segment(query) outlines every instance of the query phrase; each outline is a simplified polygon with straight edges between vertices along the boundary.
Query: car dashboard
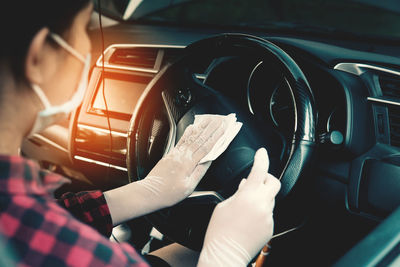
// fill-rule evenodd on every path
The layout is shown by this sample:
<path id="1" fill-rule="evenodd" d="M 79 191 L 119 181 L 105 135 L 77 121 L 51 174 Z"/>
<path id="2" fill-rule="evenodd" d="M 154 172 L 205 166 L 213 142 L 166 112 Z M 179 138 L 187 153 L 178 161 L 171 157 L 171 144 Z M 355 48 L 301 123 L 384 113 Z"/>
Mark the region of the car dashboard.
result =
<path id="1" fill-rule="evenodd" d="M 311 185 L 308 194 L 317 202 L 324 203 L 324 209 L 337 209 L 375 224 L 383 219 L 400 204 L 400 123 L 400 64 L 398 58 L 400 47 L 393 46 L 391 50 L 377 44 L 372 52 L 372 47 L 358 41 L 341 41 L 285 34 L 267 35 L 261 32 L 245 32 L 263 38 L 278 46 L 291 56 L 303 71 L 312 89 L 318 114 L 317 125 L 318 146 L 307 178 Z M 126 161 L 128 132 L 135 105 L 150 82 L 160 71 L 182 55 L 184 48 L 193 42 L 212 35 L 224 33 L 220 30 L 175 28 L 150 25 L 130 25 L 123 24 L 103 29 L 106 49 L 103 55 L 99 42 L 99 32 L 93 31 L 92 36 L 96 58 L 83 104 L 72 116 L 68 129 L 68 140 L 62 143 L 50 140 L 69 151 L 73 168 L 83 173 L 97 188 L 110 189 L 130 182 Z M 274 126 L 282 135 L 283 139 L 293 134 L 295 110 L 288 83 L 272 66 L 255 58 L 241 59 L 231 57 L 205 63 L 197 68 L 197 79 L 232 99 L 241 107 L 261 121 L 269 117 L 274 121 Z M 148 126 L 150 133 L 147 148 L 150 155 L 157 145 L 165 149 L 166 143 L 153 145 L 152 140 L 158 135 L 167 135 L 169 130 L 168 117 L 170 111 L 179 120 L 179 110 L 166 110 L 161 96 L 153 105 L 160 110 Z M 178 88 L 167 96 L 169 101 L 178 107 L 184 107 L 191 95 L 183 88 Z M 50 144 L 37 136 L 25 144 L 26 153 Z M 273 91 L 272 95 L 265 96 L 265 91 Z M 353 241 L 348 243 L 346 249 L 354 245 Z"/>

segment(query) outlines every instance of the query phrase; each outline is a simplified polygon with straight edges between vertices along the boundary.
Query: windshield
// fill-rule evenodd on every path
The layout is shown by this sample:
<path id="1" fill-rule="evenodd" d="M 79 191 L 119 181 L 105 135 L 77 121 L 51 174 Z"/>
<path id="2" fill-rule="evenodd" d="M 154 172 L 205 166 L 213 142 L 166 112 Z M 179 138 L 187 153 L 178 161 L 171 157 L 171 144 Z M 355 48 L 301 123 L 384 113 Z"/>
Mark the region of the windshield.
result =
<path id="1" fill-rule="evenodd" d="M 400 6 L 396 0 L 387 0 L 383 1 L 373 0 L 202 0 L 200 1 L 191 1 L 167 7 L 147 14 L 143 14 L 139 17 L 132 16 L 129 20 L 139 22 L 150 22 L 175 23 L 181 25 L 205 25 L 243 27 L 249 27 L 263 29 L 273 29 L 277 30 L 290 29 L 299 32 L 316 32 L 328 34 L 347 34 L 361 36 L 396 39 L 400 38 Z"/>

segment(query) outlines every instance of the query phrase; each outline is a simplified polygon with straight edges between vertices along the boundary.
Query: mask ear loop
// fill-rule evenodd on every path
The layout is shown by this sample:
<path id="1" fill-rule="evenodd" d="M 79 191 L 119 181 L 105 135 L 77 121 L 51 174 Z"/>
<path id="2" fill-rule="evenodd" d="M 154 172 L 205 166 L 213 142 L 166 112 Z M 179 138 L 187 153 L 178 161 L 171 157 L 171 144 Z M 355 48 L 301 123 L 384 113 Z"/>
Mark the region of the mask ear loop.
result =
<path id="1" fill-rule="evenodd" d="M 38 85 L 34 84 L 31 85 L 31 86 L 34 91 L 39 98 L 42 103 L 43 104 L 45 109 L 52 107 L 48 99 L 42 90 Z"/>
<path id="2" fill-rule="evenodd" d="M 82 62 L 84 63 L 86 62 L 86 58 L 77 51 L 62 38 L 58 35 L 54 33 L 49 33 L 50 37 L 59 45 L 66 50 L 72 55 Z"/>

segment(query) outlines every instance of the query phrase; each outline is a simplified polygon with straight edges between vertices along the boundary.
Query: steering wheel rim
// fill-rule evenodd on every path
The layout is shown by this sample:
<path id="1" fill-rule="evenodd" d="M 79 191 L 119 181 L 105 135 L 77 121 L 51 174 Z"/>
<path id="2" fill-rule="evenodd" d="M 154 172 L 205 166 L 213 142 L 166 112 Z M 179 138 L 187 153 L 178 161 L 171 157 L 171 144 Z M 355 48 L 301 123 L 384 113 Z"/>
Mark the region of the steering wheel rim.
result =
<path id="1" fill-rule="evenodd" d="M 282 185 L 278 198 L 281 199 L 287 196 L 291 191 L 299 178 L 310 161 L 315 144 L 315 130 L 316 112 L 314 106 L 314 98 L 311 89 L 307 80 L 300 68 L 292 58 L 277 46 L 266 40 L 254 36 L 239 34 L 223 34 L 196 42 L 185 49 L 185 55 L 172 64 L 161 70 L 149 84 L 140 98 L 136 106 L 132 116 L 128 133 L 127 158 L 127 165 L 129 178 L 131 182 L 138 178 L 138 168 L 137 164 L 139 155 L 137 149 L 138 134 L 141 116 L 146 116 L 145 106 L 156 92 L 161 93 L 154 88 L 160 87 L 161 83 L 165 82 L 164 78 L 171 74 L 170 70 L 179 65 L 184 64 L 187 59 L 194 55 L 200 55 L 205 52 L 228 53 L 234 51 L 253 51 L 260 54 L 265 53 L 277 61 L 289 82 L 292 86 L 292 96 L 294 100 L 295 110 L 295 127 L 289 157 L 280 177 Z M 169 222 L 160 223 L 160 218 L 169 221 L 166 215 L 161 213 L 150 214 L 149 218 L 151 222 L 166 232 L 172 232 L 166 225 Z M 201 200 L 214 204 L 204 212 L 207 216 L 211 215 L 213 208 L 222 199 L 218 194 L 214 195 L 210 194 Z M 200 245 L 191 243 L 184 237 L 177 237 L 172 234 L 172 239 L 194 249 L 199 249 Z M 207 96 L 211 89 L 204 85 L 197 85 L 190 83 L 194 86 L 200 86 L 204 93 L 203 97 Z M 174 141 L 167 144 L 167 151 L 174 145 Z M 162 100 L 166 106 L 166 96 L 163 94 Z M 204 226 L 200 232 L 205 232 Z M 249 168 L 248 164 L 244 167 Z"/>

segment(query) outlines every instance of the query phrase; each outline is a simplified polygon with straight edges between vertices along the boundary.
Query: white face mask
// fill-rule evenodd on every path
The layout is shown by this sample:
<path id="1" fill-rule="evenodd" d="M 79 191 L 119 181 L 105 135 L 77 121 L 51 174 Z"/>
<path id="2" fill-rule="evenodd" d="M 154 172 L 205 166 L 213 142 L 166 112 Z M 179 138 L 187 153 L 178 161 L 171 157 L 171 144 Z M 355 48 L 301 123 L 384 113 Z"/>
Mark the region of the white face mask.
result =
<path id="1" fill-rule="evenodd" d="M 31 86 L 33 90 L 37 95 L 41 102 L 44 107 L 44 109 L 38 113 L 30 133 L 29 136 L 38 133 L 62 119 L 67 118 L 70 113 L 82 103 L 84 96 L 88 83 L 88 73 L 89 75 L 91 57 L 90 53 L 85 57 L 78 52 L 59 36 L 55 34 L 51 33 L 50 36 L 56 43 L 66 50 L 84 64 L 84 68 L 82 74 L 78 87 L 75 93 L 70 100 L 60 105 L 56 106 L 52 106 L 48 99 L 41 88 L 37 84 L 32 84 Z"/>

